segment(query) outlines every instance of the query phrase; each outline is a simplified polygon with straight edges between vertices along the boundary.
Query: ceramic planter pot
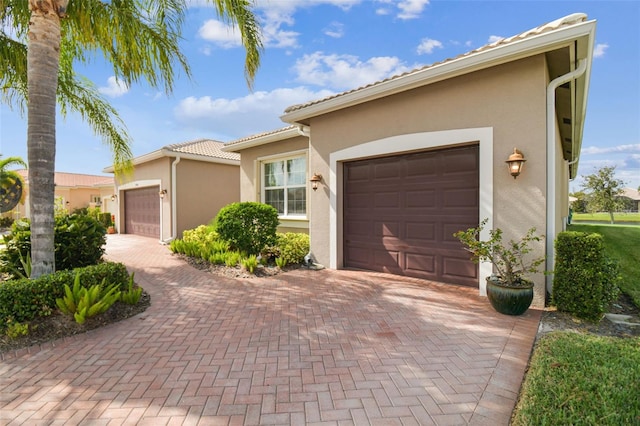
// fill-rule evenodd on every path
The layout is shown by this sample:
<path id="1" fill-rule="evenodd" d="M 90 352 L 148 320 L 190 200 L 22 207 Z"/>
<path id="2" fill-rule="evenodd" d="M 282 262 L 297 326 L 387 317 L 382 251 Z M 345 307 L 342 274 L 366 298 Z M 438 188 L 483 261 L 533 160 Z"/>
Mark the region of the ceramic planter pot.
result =
<path id="1" fill-rule="evenodd" d="M 533 282 L 525 281 L 522 286 L 516 287 L 506 285 L 494 277 L 489 277 L 487 280 L 487 295 L 490 302 L 493 307 L 497 312 L 508 315 L 520 315 L 527 311 L 533 300 Z"/>

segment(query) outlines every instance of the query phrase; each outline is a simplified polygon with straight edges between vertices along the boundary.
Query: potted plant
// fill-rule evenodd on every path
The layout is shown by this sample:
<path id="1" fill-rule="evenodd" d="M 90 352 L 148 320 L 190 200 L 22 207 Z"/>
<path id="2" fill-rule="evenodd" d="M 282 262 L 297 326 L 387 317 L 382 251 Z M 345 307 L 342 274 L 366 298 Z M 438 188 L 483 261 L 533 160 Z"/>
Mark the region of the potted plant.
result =
<path id="1" fill-rule="evenodd" d="M 532 274 L 538 272 L 540 266 L 545 260 L 544 256 L 535 258 L 528 256 L 532 251 L 532 244 L 540 241 L 543 237 L 536 234 L 536 228 L 530 228 L 525 236 L 516 241 L 511 240 L 507 243 L 503 243 L 503 231 L 498 228 L 489 231 L 489 240 L 481 241 L 479 236 L 487 222 L 485 218 L 477 228 L 470 228 L 465 231 L 460 231 L 454 234 L 464 245 L 466 250 L 472 254 L 472 260 L 476 263 L 487 261 L 493 263 L 494 273 L 487 280 L 487 295 L 494 309 L 501 313 L 511 315 L 521 315 L 528 309 L 533 299 L 533 282 L 526 278 L 527 274 Z"/>

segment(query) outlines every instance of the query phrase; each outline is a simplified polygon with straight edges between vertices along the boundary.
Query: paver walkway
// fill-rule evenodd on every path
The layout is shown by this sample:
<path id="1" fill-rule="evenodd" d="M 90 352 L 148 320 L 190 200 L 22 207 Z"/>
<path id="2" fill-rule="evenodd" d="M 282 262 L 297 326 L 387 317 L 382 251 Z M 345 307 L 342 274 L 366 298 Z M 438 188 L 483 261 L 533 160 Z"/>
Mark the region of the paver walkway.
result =
<path id="1" fill-rule="evenodd" d="M 380 274 L 346 271 L 293 271 L 270 278 L 236 280 L 219 277 L 191 268 L 154 240 L 126 235 L 108 236 L 107 258 L 125 263 L 135 273 L 136 280 L 151 294 L 152 306 L 140 316 L 0 362 L 0 424 L 170 425 L 315 424 L 331 425 L 412 424 L 462 425 L 467 424 L 507 425 L 514 406 L 540 318 L 540 312 L 532 309 L 522 317 L 509 317 L 494 313 L 486 299 L 476 295 L 476 290 Z"/>

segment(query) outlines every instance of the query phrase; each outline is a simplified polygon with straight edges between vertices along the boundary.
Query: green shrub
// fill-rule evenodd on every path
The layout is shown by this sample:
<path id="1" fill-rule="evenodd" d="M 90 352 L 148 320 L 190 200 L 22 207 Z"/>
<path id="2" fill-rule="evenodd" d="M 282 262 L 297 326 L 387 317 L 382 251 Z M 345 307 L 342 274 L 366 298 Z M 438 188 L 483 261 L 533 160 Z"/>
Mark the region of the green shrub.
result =
<path id="1" fill-rule="evenodd" d="M 16 322 L 9 320 L 7 323 L 5 334 L 11 339 L 15 339 L 19 337 L 27 335 L 29 331 L 29 324 Z"/>
<path id="2" fill-rule="evenodd" d="M 218 236 L 213 225 L 201 225 L 193 229 L 183 231 L 182 240 L 188 243 L 192 242 L 197 243 L 201 243 L 201 245 L 207 245 L 217 240 Z"/>
<path id="3" fill-rule="evenodd" d="M 56 216 L 54 231 L 54 243 L 56 270 L 65 270 L 97 264 L 101 259 L 104 253 L 104 246 L 106 242 L 106 228 L 98 221 L 86 215 L 75 215 Z M 27 255 L 30 251 L 30 222 L 26 218 L 13 223 L 10 234 L 3 237 L 6 249 L 0 252 L 0 271 L 8 273 L 16 277 L 28 275 L 21 259 L 27 259 Z"/>
<path id="4" fill-rule="evenodd" d="M 244 269 L 248 271 L 249 273 L 253 274 L 258 265 L 258 260 L 256 255 L 251 255 L 241 260 L 241 263 Z"/>
<path id="5" fill-rule="evenodd" d="M 236 251 L 230 251 L 225 253 L 225 258 L 224 262 L 226 266 L 231 267 L 235 267 L 239 262 L 242 256 L 240 252 Z"/>
<path id="6" fill-rule="evenodd" d="M 276 230 L 279 223 L 277 210 L 270 205 L 254 202 L 242 202 L 229 204 L 220 210 L 214 221 L 215 229 L 221 239 L 228 241 L 233 249 L 252 254 L 259 254 L 265 247 L 274 245 L 276 238 Z"/>
<path id="7" fill-rule="evenodd" d="M 64 286 L 65 296 L 56 299 L 56 304 L 62 313 L 68 315 L 73 316 L 78 324 L 84 324 L 87 319 L 106 312 L 116 301 L 120 300 L 121 293 L 118 289 L 119 285 L 117 284 L 106 285 L 106 280 L 99 285 L 98 284 L 87 287 L 80 285 L 80 274 L 78 271 L 75 276 L 73 287 L 66 284 Z"/>
<path id="8" fill-rule="evenodd" d="M 126 268 L 121 263 L 106 262 L 101 264 L 77 269 L 73 271 L 60 271 L 34 279 L 21 279 L 7 281 L 0 283 L 0 326 L 4 327 L 8 321 L 23 322 L 28 322 L 39 316 L 48 316 L 56 307 L 56 298 L 64 297 L 64 285 L 72 284 L 76 273 L 80 273 L 80 278 L 86 286 L 98 285 L 105 281 L 111 283 L 118 284 L 120 289 L 126 288 L 129 278 Z"/>
<path id="9" fill-rule="evenodd" d="M 277 245 L 279 252 L 278 258 L 282 258 L 287 264 L 298 264 L 303 262 L 305 257 L 309 252 L 310 246 L 309 235 L 302 233 L 277 233 Z"/>
<path id="10" fill-rule="evenodd" d="M 287 264 L 286 260 L 282 257 L 276 257 L 275 260 L 276 266 L 281 269 L 283 269 Z"/>
<path id="11" fill-rule="evenodd" d="M 227 257 L 226 252 L 215 252 L 207 259 L 209 262 L 215 265 L 219 265 L 226 264 L 226 259 Z"/>
<path id="12" fill-rule="evenodd" d="M 556 254 L 552 300 L 559 311 L 567 312 L 579 318 L 596 322 L 600 320 L 613 300 L 617 299 L 619 292 L 618 283 L 620 279 L 618 264 L 606 256 L 603 237 L 599 234 L 592 234 L 568 231 L 559 234 L 555 243 Z"/>
<path id="13" fill-rule="evenodd" d="M 131 305 L 136 305 L 139 301 L 141 297 L 143 288 L 136 286 L 134 288 L 134 273 L 132 273 L 130 277 L 127 289 L 122 291 L 120 295 L 120 300 L 124 303 Z"/>
<path id="14" fill-rule="evenodd" d="M 0 217 L 0 228 L 8 228 L 14 223 L 14 219 L 11 217 Z"/>

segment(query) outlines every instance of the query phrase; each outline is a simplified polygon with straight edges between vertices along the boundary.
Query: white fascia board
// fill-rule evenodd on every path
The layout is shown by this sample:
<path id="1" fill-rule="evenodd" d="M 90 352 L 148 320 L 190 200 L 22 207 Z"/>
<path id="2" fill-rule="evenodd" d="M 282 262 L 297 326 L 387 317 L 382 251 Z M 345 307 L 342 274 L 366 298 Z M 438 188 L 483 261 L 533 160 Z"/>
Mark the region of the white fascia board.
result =
<path id="1" fill-rule="evenodd" d="M 285 114 L 280 117 L 284 122 L 294 124 L 306 119 L 335 111 L 373 100 L 462 75 L 557 49 L 581 37 L 590 35 L 595 27 L 595 20 L 573 25 L 573 26 L 533 36 L 455 59 L 403 76 L 330 99 Z"/>
<path id="2" fill-rule="evenodd" d="M 296 128 L 286 129 L 286 130 L 265 135 L 250 139 L 230 145 L 226 145 L 221 148 L 222 151 L 229 152 L 238 152 L 242 150 L 279 141 L 300 136 L 299 130 Z"/>
<path id="3" fill-rule="evenodd" d="M 224 159 L 224 158 L 204 156 L 196 154 L 184 153 L 163 149 L 162 148 L 163 157 L 167 157 L 174 158 L 178 157 L 182 159 L 214 163 L 240 166 L 240 160 Z"/>

